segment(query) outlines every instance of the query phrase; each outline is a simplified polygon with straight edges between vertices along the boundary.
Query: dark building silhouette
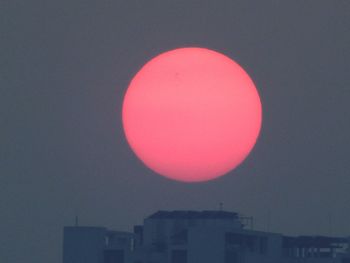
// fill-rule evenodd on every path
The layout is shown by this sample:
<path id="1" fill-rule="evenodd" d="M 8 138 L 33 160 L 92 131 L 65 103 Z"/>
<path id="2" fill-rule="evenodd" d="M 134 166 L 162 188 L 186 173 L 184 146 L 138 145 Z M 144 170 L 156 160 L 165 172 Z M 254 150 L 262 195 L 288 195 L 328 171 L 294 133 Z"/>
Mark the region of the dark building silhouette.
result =
<path id="1" fill-rule="evenodd" d="M 256 231 L 248 228 L 244 222 L 244 218 L 240 217 L 237 213 L 224 211 L 159 211 L 144 219 L 143 225 L 135 226 L 133 233 L 117 231 L 111 231 L 102 227 L 85 227 L 77 226 L 64 228 L 63 255 L 63 263 L 295 263 L 299 262 L 308 263 L 350 263 L 350 238 L 311 236 L 290 237 L 275 233 Z"/>

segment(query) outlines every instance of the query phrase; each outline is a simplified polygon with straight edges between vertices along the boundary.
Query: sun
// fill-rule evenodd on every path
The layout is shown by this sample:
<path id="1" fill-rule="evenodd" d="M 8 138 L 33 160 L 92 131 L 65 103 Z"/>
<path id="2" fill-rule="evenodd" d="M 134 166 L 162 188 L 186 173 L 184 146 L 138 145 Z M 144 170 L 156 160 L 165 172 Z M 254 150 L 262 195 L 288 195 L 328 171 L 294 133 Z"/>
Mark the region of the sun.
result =
<path id="1" fill-rule="evenodd" d="M 144 164 L 157 173 L 171 179 L 186 182 L 195 182 L 211 180 L 223 175 L 235 168 L 248 156 L 255 144 L 261 128 L 262 116 L 262 108 L 260 98 L 254 83 L 246 72 L 234 61 L 228 57 L 218 52 L 204 48 L 190 47 L 172 50 L 158 55 L 145 64 L 132 79 L 126 92 L 123 103 L 122 114 L 123 125 L 126 138 L 133 151 Z"/>

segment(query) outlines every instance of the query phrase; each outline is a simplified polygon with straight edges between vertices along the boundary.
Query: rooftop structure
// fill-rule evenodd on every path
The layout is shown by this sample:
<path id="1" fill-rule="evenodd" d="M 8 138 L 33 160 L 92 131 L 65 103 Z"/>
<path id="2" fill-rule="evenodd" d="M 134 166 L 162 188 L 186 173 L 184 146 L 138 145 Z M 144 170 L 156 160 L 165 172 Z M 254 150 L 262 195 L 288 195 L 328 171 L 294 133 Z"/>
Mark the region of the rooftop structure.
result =
<path id="1" fill-rule="evenodd" d="M 225 219 L 234 220 L 238 219 L 238 214 L 234 212 L 220 211 L 190 211 L 177 210 L 173 211 L 160 211 L 156 212 L 148 217 L 150 219 Z"/>

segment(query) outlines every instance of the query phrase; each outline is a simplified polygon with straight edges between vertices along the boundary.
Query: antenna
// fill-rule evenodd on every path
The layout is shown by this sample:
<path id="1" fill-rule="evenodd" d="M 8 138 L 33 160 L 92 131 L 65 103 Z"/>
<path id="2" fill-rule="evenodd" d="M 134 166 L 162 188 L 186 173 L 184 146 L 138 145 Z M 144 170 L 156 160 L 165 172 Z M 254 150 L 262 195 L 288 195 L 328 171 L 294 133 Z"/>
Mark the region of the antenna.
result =
<path id="1" fill-rule="evenodd" d="M 219 204 L 219 211 L 223 211 L 223 203 L 221 201 Z"/>
<path id="2" fill-rule="evenodd" d="M 75 227 L 78 227 L 78 216 L 76 214 L 75 219 Z"/>
<path id="3" fill-rule="evenodd" d="M 266 230 L 266 232 L 270 232 L 271 218 L 271 211 L 272 210 L 268 209 L 267 214 Z"/>
<path id="4" fill-rule="evenodd" d="M 329 230 L 329 235 L 332 236 L 333 236 L 333 223 L 332 212 L 329 212 L 328 216 Z"/>

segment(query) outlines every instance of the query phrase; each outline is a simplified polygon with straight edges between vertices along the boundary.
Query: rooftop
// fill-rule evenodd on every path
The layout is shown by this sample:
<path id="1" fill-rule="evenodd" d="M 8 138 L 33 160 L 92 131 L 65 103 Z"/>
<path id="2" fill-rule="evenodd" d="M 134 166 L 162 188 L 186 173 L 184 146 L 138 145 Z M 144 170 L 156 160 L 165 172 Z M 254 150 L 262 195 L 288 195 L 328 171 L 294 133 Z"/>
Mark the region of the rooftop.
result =
<path id="1" fill-rule="evenodd" d="M 174 211 L 158 211 L 147 218 L 152 219 L 238 219 L 238 214 L 234 212 L 220 211 L 211 210 L 201 211 L 182 211 L 176 210 Z"/>

